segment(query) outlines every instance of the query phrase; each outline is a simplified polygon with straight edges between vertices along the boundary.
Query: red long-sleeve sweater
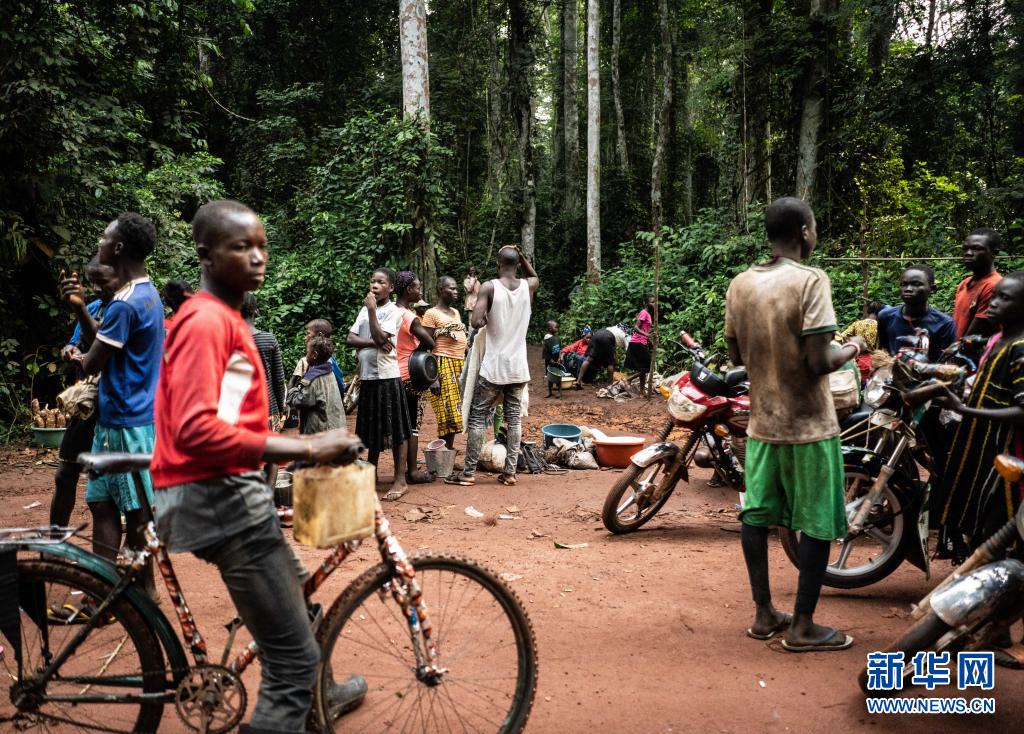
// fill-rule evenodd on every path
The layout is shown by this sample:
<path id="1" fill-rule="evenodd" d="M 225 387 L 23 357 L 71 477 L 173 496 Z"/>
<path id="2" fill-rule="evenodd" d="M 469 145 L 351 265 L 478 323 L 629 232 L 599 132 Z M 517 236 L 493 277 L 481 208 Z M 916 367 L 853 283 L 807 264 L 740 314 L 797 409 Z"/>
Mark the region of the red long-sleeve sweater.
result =
<path id="1" fill-rule="evenodd" d="M 165 342 L 163 362 L 155 402 L 156 443 L 151 470 L 154 487 L 160 488 L 259 469 L 268 433 L 268 404 L 263 365 L 250 331 L 238 312 L 206 292 L 201 292 L 186 301 L 179 311 Z"/>

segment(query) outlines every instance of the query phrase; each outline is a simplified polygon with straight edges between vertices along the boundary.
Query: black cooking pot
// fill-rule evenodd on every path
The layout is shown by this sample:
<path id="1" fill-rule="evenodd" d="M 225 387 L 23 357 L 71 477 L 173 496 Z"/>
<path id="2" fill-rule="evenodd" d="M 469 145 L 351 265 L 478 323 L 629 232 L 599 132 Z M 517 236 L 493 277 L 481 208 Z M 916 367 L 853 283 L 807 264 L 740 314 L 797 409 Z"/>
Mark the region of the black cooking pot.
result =
<path id="1" fill-rule="evenodd" d="M 409 358 L 409 370 L 410 382 L 413 388 L 418 391 L 425 391 L 438 379 L 438 367 L 436 358 L 429 351 L 414 351 Z"/>

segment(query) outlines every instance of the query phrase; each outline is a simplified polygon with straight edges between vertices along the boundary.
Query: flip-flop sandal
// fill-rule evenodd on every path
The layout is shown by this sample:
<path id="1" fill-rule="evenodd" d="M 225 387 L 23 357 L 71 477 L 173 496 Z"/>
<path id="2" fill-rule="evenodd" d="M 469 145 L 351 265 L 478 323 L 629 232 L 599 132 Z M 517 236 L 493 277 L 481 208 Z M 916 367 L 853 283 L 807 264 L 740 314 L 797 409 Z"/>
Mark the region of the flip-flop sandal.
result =
<path id="1" fill-rule="evenodd" d="M 517 480 L 515 476 L 503 474 L 498 475 L 498 481 L 502 484 L 508 486 L 517 486 Z"/>
<path id="2" fill-rule="evenodd" d="M 996 665 L 1007 668 L 1020 670 L 1024 668 L 1024 646 L 1020 645 L 1016 645 L 1007 649 L 998 649 L 994 650 L 994 661 Z"/>
<path id="3" fill-rule="evenodd" d="M 422 471 L 420 472 L 414 472 L 411 474 L 407 474 L 406 479 L 409 484 L 426 484 L 434 482 L 436 479 L 436 475 L 429 471 Z"/>
<path id="4" fill-rule="evenodd" d="M 790 626 L 792 622 L 792 616 L 787 613 L 783 613 L 780 620 L 766 633 L 758 633 L 754 632 L 752 627 L 746 630 L 747 636 L 755 640 L 766 641 L 775 637 L 775 635 L 785 632 Z"/>
<path id="5" fill-rule="evenodd" d="M 448 477 L 444 481 L 446 484 L 463 486 L 475 486 L 475 477 L 469 476 L 459 473 Z"/>
<path id="6" fill-rule="evenodd" d="M 848 648 L 852 645 L 854 640 L 852 636 L 843 633 L 836 629 L 831 629 L 828 635 L 819 641 L 805 644 L 795 644 L 789 643 L 786 639 L 782 639 L 781 644 L 786 651 L 793 652 L 814 652 L 819 651 L 823 652 L 844 650 Z"/>
<path id="7" fill-rule="evenodd" d="M 396 501 L 400 499 L 405 496 L 408 491 L 408 487 L 400 491 L 398 490 L 390 490 L 382 497 L 383 501 L 391 502 Z"/>

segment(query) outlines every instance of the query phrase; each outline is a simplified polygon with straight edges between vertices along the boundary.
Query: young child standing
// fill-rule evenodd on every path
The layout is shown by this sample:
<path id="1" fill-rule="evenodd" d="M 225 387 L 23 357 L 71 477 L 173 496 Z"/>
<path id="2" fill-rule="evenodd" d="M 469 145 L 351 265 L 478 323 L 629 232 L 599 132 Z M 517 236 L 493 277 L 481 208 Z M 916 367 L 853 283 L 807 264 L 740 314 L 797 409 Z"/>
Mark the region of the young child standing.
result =
<path id="1" fill-rule="evenodd" d="M 416 275 L 408 270 L 396 274 L 396 303 L 401 315 L 401 323 L 396 341 L 396 352 L 411 425 L 411 433 L 407 443 L 406 479 L 409 484 L 429 483 L 436 479 L 431 472 L 418 470 L 418 438 L 422 415 L 422 392 L 412 385 L 409 369 L 409 360 L 415 350 L 433 348 L 434 340 L 431 332 L 423 327 L 419 316 L 415 313 L 413 305 L 421 300 L 422 286 Z M 383 498 L 392 502 L 401 497 L 390 492 Z"/>
<path id="2" fill-rule="evenodd" d="M 546 379 L 548 389 L 546 397 L 551 397 L 553 393 L 552 390 L 557 379 L 559 397 L 561 397 L 561 380 L 548 374 L 548 369 L 554 365 L 559 365 L 558 361 L 561 351 L 561 347 L 558 332 L 558 323 L 554 320 L 549 320 L 546 325 L 546 332 L 543 338 L 542 347 L 543 368 Z"/>
<path id="3" fill-rule="evenodd" d="M 462 396 L 458 381 L 463 370 L 467 345 L 467 333 L 458 310 L 453 306 L 458 296 L 457 283 L 451 276 L 442 276 L 438 281 L 437 287 L 438 303 L 426 312 L 422 320 L 423 327 L 429 331 L 435 340 L 433 352 L 438 361 L 440 394 L 431 393 L 431 401 L 437 423 L 437 433 L 449 449 L 453 448 L 455 435 L 461 433 L 463 420 L 461 409 Z"/>
<path id="4" fill-rule="evenodd" d="M 784 632 L 783 647 L 793 652 L 842 650 L 853 644 L 852 636 L 814 623 L 813 616 L 827 567 L 831 542 L 846 535 L 844 473 L 838 426 L 827 375 L 864 351 L 865 342 L 856 336 L 837 350 L 830 347 L 836 328 L 829 279 L 823 271 L 800 264 L 813 250 L 817 240 L 815 217 L 805 201 L 789 197 L 774 201 L 766 210 L 765 225 L 773 256 L 766 264 L 754 266 L 733 279 L 727 292 L 725 330 L 731 359 L 736 365 L 747 364 L 750 380 L 751 410 L 747 445 L 745 509 L 741 513 L 741 542 L 755 604 L 755 620 L 746 633 L 754 639 L 767 639 Z M 802 531 L 799 549 L 799 581 L 794 615 L 779 612 L 772 605 L 768 571 L 768 536 L 771 526 L 783 526 Z"/>
<path id="5" fill-rule="evenodd" d="M 360 441 L 340 430 L 299 438 L 270 433 L 267 392 L 261 358 L 249 330 L 239 313 L 245 292 L 261 287 L 267 263 L 266 236 L 262 222 L 252 210 L 239 202 L 222 200 L 200 206 L 191 226 L 203 274 L 203 289 L 183 305 L 167 338 L 165 360 L 156 397 L 157 440 L 152 465 L 156 496 L 156 520 L 159 536 L 170 552 L 189 552 L 217 567 L 243 622 L 257 644 L 261 667 L 260 690 L 250 723 L 241 727 L 242 732 L 305 732 L 320 654 L 301 589 L 300 564 L 283 536 L 270 489 L 260 469 L 262 464 L 296 460 L 318 463 L 354 460 Z M 342 708 L 357 706 L 366 692 L 366 681 L 354 676 L 335 688 Z"/>
<path id="6" fill-rule="evenodd" d="M 148 277 L 146 260 L 156 247 L 156 231 L 152 222 L 136 213 L 124 213 L 108 225 L 99 241 L 99 262 L 112 267 L 121 286 L 106 307 L 101 326 L 91 319 L 79 318 L 83 336 L 94 341 L 81 360 L 85 375 L 100 374 L 97 399 L 98 418 L 92 445 L 92 452 L 151 453 L 154 446 L 154 398 L 160 367 L 164 334 L 164 312 L 159 294 Z M 129 474 L 89 478 L 85 496 L 93 518 L 93 552 L 106 558 L 115 559 L 122 538 L 121 514 L 126 518 L 128 542 L 134 547 L 142 547 L 144 515 Z M 62 281 L 62 292 L 68 297 L 79 290 L 77 277 Z M 152 503 L 152 483 L 149 472 L 141 472 L 147 502 Z M 154 594 L 152 567 L 148 566 L 145 576 L 146 587 Z"/>
<path id="7" fill-rule="evenodd" d="M 307 323 L 304 334 L 304 344 L 308 346 L 309 341 L 317 336 L 332 338 L 333 328 L 331 322 L 325 319 L 314 319 Z M 308 369 L 308 364 L 304 355 L 297 361 L 289 382 L 289 387 L 295 386 Z M 343 373 L 336 359 L 333 355 L 329 361 L 333 373 L 340 393 L 344 396 L 346 390 Z"/>
<path id="8" fill-rule="evenodd" d="M 401 312 L 390 299 L 395 283 L 395 274 L 388 268 L 379 268 L 372 273 L 369 291 L 347 337 L 347 345 L 358 349 L 360 388 L 356 427 L 356 431 L 368 449 L 368 460 L 377 466 L 380 452 L 390 448 L 394 457 L 395 469 L 393 482 L 388 495 L 401 497 L 407 489 L 406 471 L 407 442 L 411 434 L 411 422 L 396 353 L 397 336 L 401 323 Z"/>
<path id="9" fill-rule="evenodd" d="M 300 434 L 305 435 L 345 428 L 345 414 L 341 396 L 329 362 L 334 350 L 333 341 L 327 337 L 317 336 L 308 341 L 306 357 L 308 367 L 298 384 L 288 389 L 286 401 L 289 407 L 298 410 Z"/>
<path id="10" fill-rule="evenodd" d="M 58 465 L 54 478 L 55 487 L 50 509 L 50 525 L 67 526 L 74 508 L 81 468 L 77 461 L 78 454 L 91 450 L 96 423 L 96 406 L 87 418 L 76 415 L 69 420 L 60 446 Z M 112 267 L 100 264 L 98 256 L 94 256 L 85 268 L 85 275 L 98 297 L 86 304 L 83 293 L 74 294 L 68 298 L 69 303 L 77 312 L 79 319 L 91 319 L 96 325 L 91 331 L 96 331 L 102 319 L 104 309 L 120 286 Z M 83 339 L 81 325 L 77 321 L 72 337 L 61 351 L 61 359 L 70 364 L 70 371 L 74 379 L 80 379 L 83 351 L 88 352 L 91 342 Z"/>

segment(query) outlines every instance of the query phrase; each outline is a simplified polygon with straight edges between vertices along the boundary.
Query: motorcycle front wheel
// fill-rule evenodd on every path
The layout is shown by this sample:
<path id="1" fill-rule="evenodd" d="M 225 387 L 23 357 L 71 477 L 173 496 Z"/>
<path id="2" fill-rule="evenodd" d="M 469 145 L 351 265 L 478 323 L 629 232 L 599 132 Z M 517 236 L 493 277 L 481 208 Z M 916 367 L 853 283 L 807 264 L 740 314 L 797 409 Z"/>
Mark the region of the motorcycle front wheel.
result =
<path id="1" fill-rule="evenodd" d="M 857 538 L 836 540 L 832 545 L 824 582 L 828 587 L 848 589 L 865 587 L 881 581 L 895 571 L 905 559 L 908 524 L 913 519 L 906 515 L 899 497 L 888 486 L 883 492 L 877 505 L 871 512 L 863 532 Z M 867 472 L 847 466 L 845 477 L 847 515 L 859 505 L 874 480 Z M 779 528 L 779 536 L 786 554 L 793 565 L 799 569 L 798 548 L 800 532 L 787 528 Z"/>
<path id="2" fill-rule="evenodd" d="M 672 470 L 677 458 L 673 454 L 645 468 L 632 464 L 623 472 L 606 497 L 602 512 L 603 525 L 613 534 L 623 534 L 636 531 L 652 518 L 668 500 L 680 478 L 680 472 Z M 688 464 L 699 436 L 698 432 L 694 430 L 681 448 L 684 466 Z"/>

